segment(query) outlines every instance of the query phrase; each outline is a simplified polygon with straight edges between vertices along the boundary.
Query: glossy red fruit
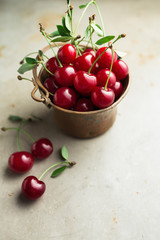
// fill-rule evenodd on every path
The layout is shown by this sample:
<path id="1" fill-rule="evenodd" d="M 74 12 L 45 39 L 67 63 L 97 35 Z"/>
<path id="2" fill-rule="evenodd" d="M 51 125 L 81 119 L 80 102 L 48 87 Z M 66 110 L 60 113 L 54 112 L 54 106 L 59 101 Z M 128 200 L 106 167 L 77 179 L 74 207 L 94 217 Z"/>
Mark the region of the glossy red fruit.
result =
<path id="1" fill-rule="evenodd" d="M 86 98 L 82 98 L 80 99 L 79 99 L 74 109 L 75 111 L 84 112 L 89 111 L 93 111 L 94 110 L 94 106 L 91 100 Z"/>
<path id="2" fill-rule="evenodd" d="M 8 166 L 13 172 L 20 173 L 24 173 L 28 171 L 32 168 L 34 160 L 32 155 L 28 152 L 22 151 L 20 152 L 16 152 L 12 154 L 11 155 L 9 158 L 8 162 Z"/>
<path id="3" fill-rule="evenodd" d="M 97 84 L 97 79 L 95 75 L 86 73 L 85 71 L 79 71 L 75 74 L 74 81 L 74 86 L 77 91 L 85 95 L 89 94 L 92 90 Z"/>
<path id="4" fill-rule="evenodd" d="M 83 70 L 84 71 L 88 72 L 88 71 L 94 62 L 95 61 L 95 57 L 90 53 L 85 53 L 81 55 L 82 56 L 77 57 L 73 63 L 74 66 L 77 71 Z M 95 66 L 95 64 L 92 68 L 91 72 L 94 72 Z"/>
<path id="5" fill-rule="evenodd" d="M 54 104 L 60 107 L 67 109 L 69 109 L 75 106 L 77 99 L 77 98 L 76 94 L 74 90 L 68 87 L 62 87 L 58 89 L 54 95 L 53 100 Z"/>
<path id="6" fill-rule="evenodd" d="M 120 81 L 116 81 L 115 85 L 111 87 L 115 94 L 115 97 L 116 99 L 120 97 L 123 91 L 123 86 L 121 82 Z"/>
<path id="7" fill-rule="evenodd" d="M 97 81 L 98 81 L 97 85 L 100 86 L 104 87 L 107 81 L 109 74 L 110 70 L 108 69 L 104 69 L 100 70 L 97 74 Z M 107 86 L 107 87 L 111 88 L 110 87 L 114 86 L 114 85 L 116 81 L 116 75 L 111 71 Z"/>
<path id="8" fill-rule="evenodd" d="M 89 48 L 87 49 L 85 49 L 82 54 L 89 53 L 91 53 L 95 58 L 96 54 L 93 49 Z"/>
<path id="9" fill-rule="evenodd" d="M 44 159 L 51 155 L 51 154 L 53 151 L 53 146 L 50 140 L 46 138 L 41 138 L 39 139 L 35 142 L 32 144 L 31 151 L 32 155 L 37 159 Z"/>
<path id="10" fill-rule="evenodd" d="M 99 86 L 95 87 L 91 94 L 91 98 L 94 105 L 101 109 L 109 107 L 114 101 L 115 99 L 115 95 L 113 90 L 109 88 L 105 89 L 102 87 Z"/>
<path id="11" fill-rule="evenodd" d="M 24 196 L 32 200 L 35 200 L 41 197 L 45 191 L 46 187 L 44 182 L 43 181 L 39 181 L 35 176 L 29 176 L 25 178 L 22 184 L 22 185 L 21 189 Z"/>
<path id="12" fill-rule="evenodd" d="M 60 87 L 58 83 L 56 81 L 54 77 L 48 77 L 50 78 L 46 78 L 43 85 L 44 85 L 44 86 L 49 92 L 54 94 L 59 87 Z"/>
<path id="13" fill-rule="evenodd" d="M 57 70 L 55 73 L 55 79 L 59 85 L 69 87 L 67 86 L 72 86 L 73 84 L 73 80 L 75 73 L 76 72 L 74 67 L 69 65 L 67 65 L 58 69 Z"/>
<path id="14" fill-rule="evenodd" d="M 66 64 L 72 63 L 75 60 L 76 56 L 76 50 L 74 46 L 70 44 L 65 44 L 65 45 L 59 48 L 57 55 L 61 63 Z"/>
<path id="15" fill-rule="evenodd" d="M 120 60 L 118 60 L 114 63 L 112 71 L 114 72 L 117 78 L 117 80 L 122 80 L 127 77 L 127 76 L 129 72 L 128 66 L 127 65 L 124 61 Z"/>
<path id="16" fill-rule="evenodd" d="M 99 59 L 98 61 L 97 61 L 100 67 L 103 68 L 108 68 L 110 69 L 112 58 L 112 52 L 110 48 L 109 47 Z M 96 54 L 96 58 L 98 58 L 100 55 L 107 47 L 103 47 L 99 49 L 98 50 Z M 113 49 L 113 65 L 117 60 L 117 55 Z"/>
<path id="17" fill-rule="evenodd" d="M 60 68 L 59 64 L 56 58 L 57 57 L 53 57 L 49 59 L 46 64 L 46 68 L 52 73 L 54 74 L 57 69 Z"/>

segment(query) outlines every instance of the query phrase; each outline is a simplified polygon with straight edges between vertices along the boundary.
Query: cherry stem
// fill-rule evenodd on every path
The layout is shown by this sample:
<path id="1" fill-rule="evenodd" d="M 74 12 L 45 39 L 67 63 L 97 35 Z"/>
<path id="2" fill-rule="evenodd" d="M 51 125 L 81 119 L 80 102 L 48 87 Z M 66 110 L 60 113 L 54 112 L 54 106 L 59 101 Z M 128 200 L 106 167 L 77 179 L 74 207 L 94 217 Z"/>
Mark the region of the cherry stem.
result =
<path id="1" fill-rule="evenodd" d="M 92 38 L 92 31 L 91 22 L 90 25 L 90 39 L 92 47 L 95 53 L 96 53 L 95 49 Z"/>
<path id="2" fill-rule="evenodd" d="M 95 1 L 93 0 L 91 0 L 86 6 L 83 11 L 80 17 L 74 32 L 74 35 L 76 35 L 76 32 L 84 15 L 89 6 Z"/>
<path id="3" fill-rule="evenodd" d="M 40 30 L 43 36 L 44 36 L 50 47 L 53 52 L 53 53 L 55 56 L 60 66 L 60 67 L 64 67 L 63 66 L 60 61 L 58 57 L 57 56 L 57 55 L 54 50 L 49 40 L 48 39 L 48 38 L 44 30 L 43 29 L 42 25 L 39 23 L 40 27 Z"/>
<path id="4" fill-rule="evenodd" d="M 20 131 L 22 132 L 32 140 L 32 142 L 35 142 L 35 140 L 28 132 L 21 128 Z M 18 130 L 18 128 L 5 128 L 5 131 L 10 130 Z"/>
<path id="5" fill-rule="evenodd" d="M 92 69 L 92 68 L 99 59 L 105 52 L 105 50 L 106 52 L 109 47 L 107 47 L 96 59 L 91 66 L 88 72 L 89 75 L 90 73 Z"/>
<path id="6" fill-rule="evenodd" d="M 110 75 L 112 70 L 113 62 L 113 47 L 111 47 L 112 54 L 112 58 L 111 63 L 109 74 L 105 85 L 104 90 L 106 90 L 108 83 Z"/>
<path id="7" fill-rule="evenodd" d="M 60 162 L 53 165 L 46 169 L 38 179 L 39 180 L 43 179 L 42 178 L 48 171 L 56 166 L 64 164 L 66 164 L 70 165 L 72 163 L 69 161 L 65 161 L 67 162 L 62 161 L 64 162 Z"/>
<path id="8" fill-rule="evenodd" d="M 55 75 L 47 69 L 45 65 L 41 60 L 40 62 L 47 72 L 51 74 L 53 76 Z"/>
<path id="9" fill-rule="evenodd" d="M 103 19 L 98 5 L 95 0 L 94 3 L 95 5 L 100 18 L 101 24 L 102 24 L 103 36 L 105 36 L 105 29 Z"/>
<path id="10" fill-rule="evenodd" d="M 30 79 L 22 77 L 19 75 L 18 74 L 18 78 L 17 76 L 18 80 L 26 80 L 32 82 L 34 82 Z"/>

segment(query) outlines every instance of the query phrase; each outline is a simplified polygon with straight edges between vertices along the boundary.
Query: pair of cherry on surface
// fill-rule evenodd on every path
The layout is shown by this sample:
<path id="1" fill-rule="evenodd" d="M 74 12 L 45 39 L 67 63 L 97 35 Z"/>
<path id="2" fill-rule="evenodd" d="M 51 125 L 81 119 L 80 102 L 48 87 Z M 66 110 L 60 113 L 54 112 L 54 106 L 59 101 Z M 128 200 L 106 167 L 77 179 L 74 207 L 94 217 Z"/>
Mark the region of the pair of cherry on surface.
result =
<path id="1" fill-rule="evenodd" d="M 8 163 L 9 168 L 14 172 L 17 173 L 24 173 L 29 171 L 32 167 L 34 163 L 34 158 L 41 160 L 46 158 L 50 156 L 53 151 L 53 146 L 50 140 L 46 138 L 40 138 L 40 139 L 34 142 L 31 147 L 31 153 L 25 151 L 21 151 L 13 153 L 9 158 Z M 22 191 L 23 195 L 30 199 L 34 200 L 42 196 L 45 191 L 45 184 L 43 181 L 39 181 L 35 176 L 29 176 L 24 179 L 24 180 L 22 184 Z"/>
<path id="2" fill-rule="evenodd" d="M 44 86 L 53 96 L 53 103 L 58 106 L 67 109 L 71 109 L 77 111 L 91 111 L 108 107 L 122 94 L 123 90 L 123 79 L 127 78 L 128 72 L 128 68 L 127 64 L 123 61 L 117 59 L 117 54 L 113 49 L 113 60 L 112 59 L 112 52 L 110 48 L 102 47 L 98 49 L 96 53 L 91 49 L 85 49 L 81 56 L 76 57 L 76 50 L 74 46 L 70 44 L 66 44 L 59 49 L 57 55 L 58 58 L 63 65 L 63 67 L 60 67 L 56 57 L 50 58 L 46 64 L 46 68 L 55 76 L 48 77 L 44 82 Z M 112 70 L 110 73 L 111 62 L 113 61 L 113 66 Z M 94 61 L 100 56 L 100 57 L 96 63 L 93 66 Z M 108 83 L 106 89 L 105 88 L 106 83 L 108 78 Z M 88 72 L 91 67 L 90 74 Z"/>

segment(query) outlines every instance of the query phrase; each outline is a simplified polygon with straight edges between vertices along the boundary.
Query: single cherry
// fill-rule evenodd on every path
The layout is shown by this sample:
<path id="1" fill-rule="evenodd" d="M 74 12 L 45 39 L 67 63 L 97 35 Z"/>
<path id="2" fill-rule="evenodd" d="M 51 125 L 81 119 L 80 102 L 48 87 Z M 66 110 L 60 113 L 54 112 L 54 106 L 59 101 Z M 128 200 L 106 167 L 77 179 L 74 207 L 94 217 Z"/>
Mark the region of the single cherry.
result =
<path id="1" fill-rule="evenodd" d="M 82 98 L 80 99 L 79 99 L 74 109 L 75 111 L 84 112 L 89 111 L 93 111 L 94 110 L 94 106 L 91 100 L 86 98 Z"/>
<path id="2" fill-rule="evenodd" d="M 82 54 L 89 53 L 91 53 L 95 58 L 96 54 L 92 48 L 88 48 L 84 50 Z"/>
<path id="3" fill-rule="evenodd" d="M 60 107 L 67 109 L 69 109 L 75 106 L 77 99 L 77 98 L 76 94 L 74 90 L 68 87 L 62 87 L 58 89 L 55 93 L 53 99 L 54 104 Z"/>
<path id="4" fill-rule="evenodd" d="M 40 138 L 40 139 L 33 143 L 31 148 L 31 152 L 33 156 L 37 159 L 44 159 L 48 157 L 53 151 L 53 146 L 50 140 L 46 138 Z"/>
<path id="5" fill-rule="evenodd" d="M 29 176 L 25 178 L 22 184 L 22 187 L 21 187 L 23 195 L 28 198 L 32 200 L 34 200 L 41 197 L 45 191 L 46 187 L 44 182 L 43 181 L 39 181 L 35 176 Z"/>
<path id="6" fill-rule="evenodd" d="M 113 86 L 114 86 L 114 85 L 116 81 L 116 76 L 111 70 L 110 77 L 109 74 L 110 70 L 108 69 L 104 69 L 100 70 L 97 74 L 97 81 L 98 81 L 97 85 L 100 86 L 105 87 L 105 85 L 107 81 L 108 78 L 108 81 L 107 87 L 109 87 L 109 88 Z M 108 75 L 109 76 L 109 80 L 108 77 Z"/>
<path id="7" fill-rule="evenodd" d="M 58 61 L 56 58 L 57 57 L 53 57 L 49 59 L 46 64 L 46 68 L 52 73 L 54 74 L 57 69 L 60 68 Z"/>
<path id="8" fill-rule="evenodd" d="M 88 74 L 87 72 L 83 71 L 79 71 L 75 74 L 74 81 L 74 86 L 77 91 L 81 93 L 81 94 L 88 95 L 97 84 L 97 80 L 96 76 L 92 74 Z"/>
<path id="9" fill-rule="evenodd" d="M 94 105 L 101 109 L 109 107 L 114 101 L 115 97 L 114 91 L 113 90 L 109 88 L 105 89 L 102 87 L 99 86 L 95 87 L 91 93 L 91 98 Z"/>
<path id="10" fill-rule="evenodd" d="M 117 78 L 117 80 L 122 80 L 127 77 L 127 76 L 129 72 L 128 66 L 127 65 L 124 61 L 120 60 L 118 60 L 113 64 L 113 68 L 112 70 L 115 74 Z"/>
<path id="11" fill-rule="evenodd" d="M 121 82 L 120 81 L 116 81 L 115 85 L 111 87 L 115 94 L 115 97 L 116 99 L 120 97 L 123 91 L 123 86 Z"/>
<path id="12" fill-rule="evenodd" d="M 77 57 L 73 63 L 73 65 L 77 71 L 83 70 L 84 71 L 88 72 L 88 71 L 94 62 L 95 60 L 95 56 L 94 58 L 93 54 L 89 53 L 85 53 L 81 55 L 82 56 Z M 95 66 L 96 65 L 94 65 L 91 70 L 91 72 L 94 72 Z"/>
<path id="13" fill-rule="evenodd" d="M 64 86 L 66 87 L 74 85 L 73 84 L 73 80 L 75 73 L 76 72 L 74 67 L 69 65 L 67 65 L 65 66 L 60 68 L 56 70 L 55 75 L 55 79 L 59 85 Z"/>
<path id="14" fill-rule="evenodd" d="M 28 152 L 24 151 L 19 151 L 21 152 L 16 152 L 12 154 L 11 155 L 9 158 L 8 162 L 8 166 L 13 172 L 20 173 L 24 173 L 28 171 L 32 168 L 34 160 L 32 155 Z"/>
<path id="15" fill-rule="evenodd" d="M 112 52 L 110 48 L 108 48 L 98 60 L 99 61 L 97 61 L 100 67 L 103 68 L 110 68 L 112 60 Z M 98 50 L 96 54 L 96 58 L 98 58 L 107 47 L 103 47 L 99 49 Z M 117 60 L 117 55 L 113 49 L 113 65 Z"/>
<path id="16" fill-rule="evenodd" d="M 66 64 L 72 63 L 75 60 L 76 56 L 76 50 L 74 46 L 70 44 L 65 44 L 65 45 L 60 48 L 59 47 L 58 53 L 57 55 L 61 63 Z"/>
<path id="17" fill-rule="evenodd" d="M 43 85 L 44 85 L 44 86 L 49 92 L 54 94 L 59 87 L 60 87 L 58 83 L 56 81 L 54 77 L 48 77 L 50 78 L 46 78 Z"/>

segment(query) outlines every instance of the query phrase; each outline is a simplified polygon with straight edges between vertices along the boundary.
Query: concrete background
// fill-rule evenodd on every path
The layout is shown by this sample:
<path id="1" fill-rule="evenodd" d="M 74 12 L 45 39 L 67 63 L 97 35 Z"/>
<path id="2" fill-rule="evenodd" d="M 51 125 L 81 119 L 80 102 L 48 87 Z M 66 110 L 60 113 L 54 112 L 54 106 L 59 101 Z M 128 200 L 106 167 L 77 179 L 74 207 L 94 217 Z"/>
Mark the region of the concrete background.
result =
<path id="1" fill-rule="evenodd" d="M 0 233 L 0 240 L 48 240 L 52 239 L 61 240 L 154 240 L 160 238 L 159 222 L 160 218 L 160 154 L 159 145 L 160 111 L 159 103 L 160 99 L 160 34 L 159 30 L 160 16 L 160 1 L 137 0 L 131 1 L 124 0 L 120 1 L 98 1 L 104 20 L 107 34 L 127 33 L 127 37 L 116 44 L 117 49 L 128 53 L 124 60 L 129 64 L 131 80 L 131 87 L 128 94 L 118 107 L 118 115 L 114 125 L 105 135 L 89 140 L 74 139 L 65 135 L 56 128 L 53 117 L 52 110 L 48 110 L 44 105 L 33 101 L 29 95 L 33 87 L 29 82 L 19 82 L 16 78 L 19 61 L 28 53 L 42 48 L 47 44 L 38 31 L 38 25 L 39 21 L 44 24 L 48 32 L 54 30 L 66 8 L 65 1 L 19 0 L 0 0 L 0 87 L 1 91 L 0 98 L 0 126 L 16 126 L 7 120 L 8 116 L 12 114 L 28 117 L 31 113 L 43 118 L 43 121 L 30 124 L 25 127 L 36 138 L 47 137 L 52 140 L 54 147 L 54 154 L 46 160 L 36 163 L 29 173 L 17 176 L 8 171 L 7 166 L 8 158 L 12 152 L 17 151 L 16 138 L 16 132 L 0 132 L 0 154 L 1 158 L 0 179 L 1 192 L 0 201 L 0 212 L 1 216 Z M 47 189 L 42 198 L 35 202 L 31 202 L 23 198 L 20 194 L 21 181 L 28 175 L 34 175 L 38 177 L 48 166 L 59 161 L 58 150 L 62 145 L 66 145 L 69 150 L 70 160 L 78 162 L 74 169 L 69 169 L 56 179 L 50 179 L 49 174 L 44 177 Z M 29 151 L 31 142 L 22 135 L 21 140 L 21 148 Z M 76 9 L 83 1 L 72 1 Z M 79 19 L 80 10 L 75 16 L 75 21 Z M 93 14 L 95 10 L 91 8 L 87 15 Z M 83 23 L 79 30 L 83 33 Z M 88 22 L 86 14 L 84 22 Z M 31 78 L 31 73 L 25 75 Z"/>

